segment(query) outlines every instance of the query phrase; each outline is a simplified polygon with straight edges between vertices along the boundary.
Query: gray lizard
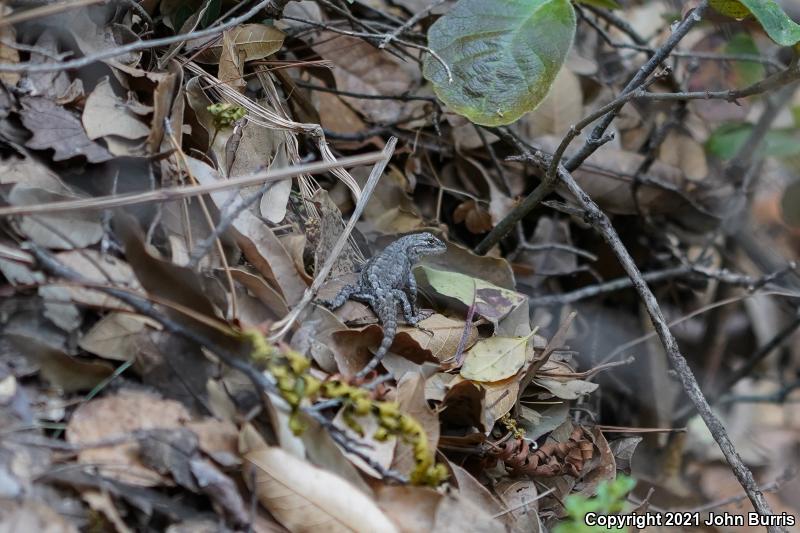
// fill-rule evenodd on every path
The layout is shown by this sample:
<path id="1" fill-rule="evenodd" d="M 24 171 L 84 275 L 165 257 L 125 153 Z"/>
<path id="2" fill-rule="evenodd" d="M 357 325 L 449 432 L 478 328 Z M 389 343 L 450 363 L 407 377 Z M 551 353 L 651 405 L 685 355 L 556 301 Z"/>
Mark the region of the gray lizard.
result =
<path id="1" fill-rule="evenodd" d="M 362 268 L 358 282 L 342 288 L 335 298 L 322 304 L 331 309 L 337 309 L 349 299 L 368 304 L 379 320 L 383 328 L 383 339 L 377 351 L 371 360 L 355 377 L 362 378 L 377 367 L 393 342 L 397 327 L 398 306 L 401 306 L 404 319 L 409 324 L 415 325 L 424 318 L 417 307 L 417 287 L 412 268 L 423 255 L 432 255 L 444 253 L 447 249 L 445 243 L 427 231 L 402 237 L 371 258 Z"/>

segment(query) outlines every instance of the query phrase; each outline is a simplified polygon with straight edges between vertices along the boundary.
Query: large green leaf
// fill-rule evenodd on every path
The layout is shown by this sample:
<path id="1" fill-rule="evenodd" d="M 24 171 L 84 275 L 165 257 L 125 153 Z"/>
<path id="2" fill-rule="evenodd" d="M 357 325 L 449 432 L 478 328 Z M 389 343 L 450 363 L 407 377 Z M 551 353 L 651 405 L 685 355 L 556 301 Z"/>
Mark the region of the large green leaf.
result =
<path id="1" fill-rule="evenodd" d="M 573 40 L 576 26 L 575 12 L 569 0 L 460 0 L 453 9 L 434 23 L 428 33 L 429 46 L 440 58 L 428 54 L 424 60 L 423 75 L 432 82 L 438 97 L 453 110 L 478 124 L 492 126 L 510 124 L 527 112 L 532 110 L 543 100 L 562 65 Z M 442 61 L 450 68 L 449 74 Z"/>
<path id="2" fill-rule="evenodd" d="M 753 126 L 749 124 L 736 123 L 722 125 L 713 132 L 706 143 L 706 149 L 711 153 L 724 160 L 730 159 L 737 154 L 752 132 Z M 762 149 L 764 155 L 782 158 L 800 156 L 800 139 L 795 128 L 788 129 L 772 130 L 766 133 Z"/>
<path id="3" fill-rule="evenodd" d="M 710 5 L 722 14 L 739 19 L 744 18 L 748 13 L 754 16 L 772 40 L 783 46 L 793 46 L 800 41 L 800 25 L 791 20 L 779 5 L 773 0 L 711 0 Z"/>

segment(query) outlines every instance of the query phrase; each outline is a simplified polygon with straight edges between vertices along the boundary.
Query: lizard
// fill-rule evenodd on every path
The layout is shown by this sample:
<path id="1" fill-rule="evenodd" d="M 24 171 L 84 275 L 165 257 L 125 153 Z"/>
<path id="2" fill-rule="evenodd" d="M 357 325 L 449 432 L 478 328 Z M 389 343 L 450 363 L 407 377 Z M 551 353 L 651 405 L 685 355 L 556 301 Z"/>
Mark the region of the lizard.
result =
<path id="1" fill-rule="evenodd" d="M 446 252 L 446 246 L 444 242 L 430 233 L 424 232 L 402 236 L 370 259 L 362 268 L 357 283 L 345 285 L 332 300 L 319 302 L 332 310 L 341 306 L 349 299 L 367 304 L 377 317 L 383 328 L 383 338 L 376 353 L 364 368 L 356 374 L 356 378 L 362 378 L 376 368 L 392 344 L 397 329 L 398 311 L 400 305 L 405 321 L 412 326 L 425 318 L 417 306 L 417 286 L 412 269 L 423 255 L 437 255 Z"/>

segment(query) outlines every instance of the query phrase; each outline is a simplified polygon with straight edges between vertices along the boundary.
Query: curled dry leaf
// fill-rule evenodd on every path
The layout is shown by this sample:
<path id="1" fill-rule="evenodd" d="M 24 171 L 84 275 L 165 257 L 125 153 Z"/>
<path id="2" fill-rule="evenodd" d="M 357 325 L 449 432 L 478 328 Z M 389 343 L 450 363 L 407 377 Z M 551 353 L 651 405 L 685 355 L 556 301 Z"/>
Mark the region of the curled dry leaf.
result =
<path id="1" fill-rule="evenodd" d="M 223 32 L 222 46 L 215 50 L 213 46 L 209 52 L 219 54 L 219 69 L 218 78 L 223 82 L 241 91 L 246 85 L 244 78 L 244 66 L 246 62 L 265 58 L 279 50 L 283 46 L 284 34 L 275 27 L 262 24 L 245 24 Z"/>
<path id="2" fill-rule="evenodd" d="M 251 452 L 245 456 L 246 468 L 245 480 L 255 479 L 254 490 L 259 501 L 282 525 L 292 532 L 307 532 L 323 530 L 331 532 L 398 532 L 397 528 L 370 498 L 343 479 L 297 458 L 278 448 L 273 447 Z"/>

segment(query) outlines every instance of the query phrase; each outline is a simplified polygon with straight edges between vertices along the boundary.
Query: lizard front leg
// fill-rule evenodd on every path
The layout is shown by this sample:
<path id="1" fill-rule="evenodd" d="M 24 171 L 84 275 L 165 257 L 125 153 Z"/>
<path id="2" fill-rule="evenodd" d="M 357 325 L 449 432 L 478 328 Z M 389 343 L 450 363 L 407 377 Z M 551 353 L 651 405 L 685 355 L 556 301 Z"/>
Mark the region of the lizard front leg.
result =
<path id="1" fill-rule="evenodd" d="M 419 310 L 417 304 L 417 297 L 418 289 L 416 279 L 413 273 L 413 269 L 409 269 L 406 277 L 407 295 L 407 299 L 411 307 L 411 314 L 415 315 L 419 315 Z"/>
<path id="2" fill-rule="evenodd" d="M 428 317 L 421 315 L 411 302 L 408 295 L 402 289 L 393 289 L 392 293 L 395 299 L 401 304 L 404 320 L 411 325 L 415 325 L 420 321 Z"/>

